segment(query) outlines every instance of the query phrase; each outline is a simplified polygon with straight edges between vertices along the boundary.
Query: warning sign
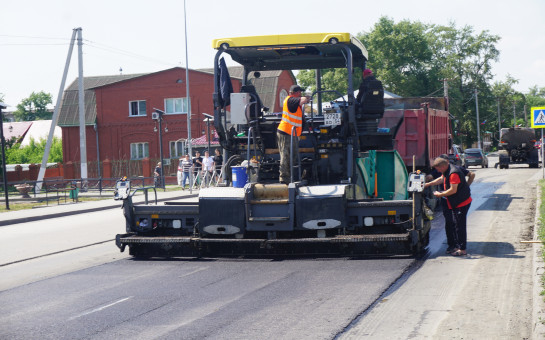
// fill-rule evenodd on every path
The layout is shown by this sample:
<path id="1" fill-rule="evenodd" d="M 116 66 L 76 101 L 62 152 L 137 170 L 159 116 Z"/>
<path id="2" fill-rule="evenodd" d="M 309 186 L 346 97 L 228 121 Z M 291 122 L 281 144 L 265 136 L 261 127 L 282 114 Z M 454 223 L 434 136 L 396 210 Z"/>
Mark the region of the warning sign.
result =
<path id="1" fill-rule="evenodd" d="M 532 122 L 531 127 L 534 128 L 545 128 L 545 107 L 533 107 L 531 108 L 532 116 Z"/>

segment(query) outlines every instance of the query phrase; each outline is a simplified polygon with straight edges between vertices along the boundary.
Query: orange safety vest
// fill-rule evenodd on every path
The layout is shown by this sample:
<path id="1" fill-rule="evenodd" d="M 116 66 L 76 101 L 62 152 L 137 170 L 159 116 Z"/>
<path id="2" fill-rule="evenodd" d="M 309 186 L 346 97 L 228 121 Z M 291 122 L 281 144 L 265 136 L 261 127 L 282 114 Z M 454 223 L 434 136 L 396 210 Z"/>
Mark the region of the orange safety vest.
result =
<path id="1" fill-rule="evenodd" d="M 289 112 L 287 103 L 289 98 L 293 96 L 288 96 L 284 101 L 283 106 L 283 110 L 282 119 L 277 129 L 291 136 L 292 127 L 295 126 L 296 128 L 296 136 L 300 136 L 302 132 L 302 115 L 303 117 L 301 106 L 298 106 L 297 112 L 293 113 Z"/>

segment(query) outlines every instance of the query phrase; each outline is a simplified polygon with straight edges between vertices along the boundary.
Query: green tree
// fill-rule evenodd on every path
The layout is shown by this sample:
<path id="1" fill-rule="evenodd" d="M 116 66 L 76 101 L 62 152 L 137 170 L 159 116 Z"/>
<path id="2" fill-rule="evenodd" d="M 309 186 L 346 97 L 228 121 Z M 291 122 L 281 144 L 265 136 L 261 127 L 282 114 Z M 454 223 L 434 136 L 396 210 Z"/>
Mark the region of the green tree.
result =
<path id="1" fill-rule="evenodd" d="M 404 20 L 396 23 L 390 18 L 382 17 L 369 33 L 361 33 L 357 36 L 369 50 L 369 66 L 383 82 L 386 89 L 402 96 L 426 96 L 436 93 L 442 93 L 443 79 L 447 79 L 449 83 L 450 111 L 458 122 L 460 135 L 455 137 L 456 142 L 469 145 L 476 140 L 477 130 L 475 98 L 474 93 L 477 88 L 479 95 L 479 110 L 484 109 L 486 113 L 495 104 L 489 84 L 493 77 L 491 64 L 498 60 L 499 52 L 495 47 L 500 38 L 485 31 L 478 33 L 470 26 L 459 28 L 453 22 L 446 26 L 426 24 Z"/>
<path id="2" fill-rule="evenodd" d="M 391 18 L 381 17 L 370 32 L 364 32 L 357 35 L 369 52 L 368 68 L 372 69 L 376 75 L 383 83 L 386 89 L 392 92 L 405 97 L 418 96 L 424 96 L 436 90 L 441 84 L 438 73 L 439 63 L 434 62 L 433 46 L 430 31 L 433 27 L 422 23 L 405 20 L 395 23 Z"/>
<path id="3" fill-rule="evenodd" d="M 513 88 L 519 81 L 508 74 L 505 81 L 496 81 L 491 87 L 491 97 L 495 100 L 494 107 L 490 107 L 488 111 L 484 113 L 482 120 L 486 120 L 487 124 L 486 125 L 488 130 L 495 131 L 494 136 L 496 142 L 498 142 L 499 136 L 498 128 L 501 126 L 501 128 L 513 126 L 513 105 L 515 103 L 515 98 L 517 95 L 517 91 Z M 498 109 L 500 114 L 500 121 L 498 125 Z"/>
<path id="4" fill-rule="evenodd" d="M 424 96 L 434 91 L 442 84 L 438 78 L 437 71 L 431 68 L 433 55 L 430 42 L 432 38 L 427 31 L 432 27 L 418 22 L 413 23 L 405 20 L 397 24 L 390 18 L 382 17 L 370 33 L 361 33 L 357 35 L 369 52 L 369 59 L 367 67 L 372 69 L 377 77 L 383 82 L 385 89 L 403 96 Z M 322 87 L 326 90 L 335 90 L 343 94 L 347 92 L 346 69 L 327 69 L 322 71 Z M 300 84 L 315 91 L 315 70 L 301 70 L 297 77 Z M 354 73 L 354 88 L 357 89 L 362 79 L 361 68 L 357 67 Z M 339 96 L 334 94 L 326 94 L 323 99 L 330 100 Z"/>
<path id="5" fill-rule="evenodd" d="M 32 163 L 37 164 L 41 164 L 42 158 L 45 151 L 46 139 L 42 137 L 38 142 L 31 138 L 29 145 L 22 147 L 19 143 L 15 144 L 6 150 L 6 164 L 28 164 Z M 62 162 L 62 142 L 58 137 L 54 137 L 52 144 L 50 153 L 48 158 L 48 162 Z"/>
<path id="6" fill-rule="evenodd" d="M 324 101 L 330 101 L 344 95 L 346 95 L 348 87 L 347 80 L 347 69 L 322 69 L 321 74 L 322 90 L 330 90 L 339 92 L 337 93 L 324 93 L 322 99 Z M 312 92 L 316 90 L 315 70 L 301 70 L 297 76 L 298 82 L 299 84 Z M 359 72 L 354 72 L 360 76 L 355 75 L 353 85 L 356 90 L 361 78 L 361 71 Z"/>
<path id="7" fill-rule="evenodd" d="M 405 20 L 396 23 L 390 18 L 382 16 L 369 32 L 362 32 L 357 35 L 369 52 L 369 60 L 367 65 L 383 83 L 386 90 L 405 97 L 423 97 L 443 92 L 443 80 L 447 79 L 449 86 L 449 110 L 458 122 L 458 134 L 454 140 L 467 146 L 477 139 L 477 128 L 484 120 L 476 122 L 475 90 L 478 91 L 480 117 L 487 117 L 496 111 L 496 96 L 493 92 L 491 82 L 493 78 L 492 67 L 499 57 L 499 52 L 496 45 L 501 38 L 487 31 L 475 32 L 472 26 L 456 27 L 455 22 L 447 25 L 435 25 Z M 346 71 L 323 70 L 322 83 L 324 88 L 346 93 Z M 304 70 L 297 75 L 300 84 L 314 90 L 314 70 Z M 354 74 L 355 89 L 361 80 L 361 69 Z M 526 100 L 521 94 L 517 94 L 517 107 Z M 514 79 L 507 79 L 507 84 Z"/>
<path id="8" fill-rule="evenodd" d="M 0 102 L 3 103 L 4 101 L 4 97 L 5 97 L 3 93 L 0 93 Z M 4 116 L 2 116 L 2 120 L 5 122 L 6 122 L 10 121 Z"/>
<path id="9" fill-rule="evenodd" d="M 47 105 L 52 104 L 52 95 L 41 91 L 37 93 L 33 92 L 28 98 L 23 99 L 21 103 L 17 105 L 17 109 L 14 113 L 15 119 L 18 121 L 29 121 L 51 119 L 52 113 L 47 110 Z"/>
<path id="10" fill-rule="evenodd" d="M 536 84 L 535 86 L 530 88 L 528 94 L 529 96 L 545 98 L 545 87 L 538 88 Z"/>
<path id="11" fill-rule="evenodd" d="M 527 103 L 529 107 L 541 107 L 545 106 L 545 87 L 539 88 L 539 90 L 537 86 L 533 86 L 535 87 L 530 88 L 528 94 L 526 95 Z"/>
<path id="12" fill-rule="evenodd" d="M 459 29 L 451 22 L 448 26 L 434 26 L 431 31 L 433 41 L 434 62 L 440 70 L 441 77 L 449 80 L 450 113 L 454 115 L 460 123 L 461 136 L 454 139 L 467 146 L 476 140 L 477 134 L 475 95 L 475 90 L 478 90 L 479 102 L 479 112 L 485 113 L 494 111 L 495 99 L 491 92 L 490 82 L 493 78 L 492 65 L 500 57 L 496 45 L 501 38 L 486 31 L 476 34 L 471 26 L 465 26 Z"/>
<path id="13" fill-rule="evenodd" d="M 545 107 L 545 87 L 538 88 L 537 86 L 533 86 L 535 87 L 530 88 L 528 94 L 526 94 L 526 101 L 529 114 L 529 119 L 527 123 L 527 126 L 531 126 L 531 120 L 532 118 L 530 109 L 532 108 L 530 107 Z"/>

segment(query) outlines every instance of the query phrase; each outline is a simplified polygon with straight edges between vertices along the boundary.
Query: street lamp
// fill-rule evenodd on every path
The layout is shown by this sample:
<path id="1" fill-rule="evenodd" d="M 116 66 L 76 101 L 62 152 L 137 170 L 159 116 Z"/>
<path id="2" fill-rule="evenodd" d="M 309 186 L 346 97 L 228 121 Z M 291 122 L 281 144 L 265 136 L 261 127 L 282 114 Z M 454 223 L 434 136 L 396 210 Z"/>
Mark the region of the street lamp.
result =
<path id="1" fill-rule="evenodd" d="M 476 126 L 477 134 L 478 148 L 481 148 L 480 128 L 479 110 L 478 99 L 478 91 L 476 88 L 474 91 L 476 107 Z"/>
<path id="2" fill-rule="evenodd" d="M 513 95 L 513 128 L 515 128 L 517 124 L 516 123 L 516 101 L 517 103 L 516 97 L 519 97 L 522 101 L 524 103 L 526 102 L 526 98 L 525 97 L 522 93 L 518 92 L 515 92 Z M 524 125 L 526 126 L 527 122 L 525 121 Z"/>
<path id="3" fill-rule="evenodd" d="M 211 142 L 210 129 L 210 120 L 214 121 L 214 117 L 213 116 L 206 113 L 201 113 L 206 117 L 204 120 L 207 124 L 207 133 L 208 147 L 208 151 L 210 155 L 210 146 Z"/>
<path id="4" fill-rule="evenodd" d="M 2 166 L 3 184 L 4 188 L 5 198 L 6 209 L 10 211 L 9 204 L 8 190 L 7 183 L 6 165 L 5 152 L 5 141 L 3 133 L 3 117 L 2 110 L 7 108 L 7 107 L 4 103 L 0 102 L 0 136 L 2 151 Z"/>
<path id="5" fill-rule="evenodd" d="M 160 180 L 160 184 L 163 189 L 165 189 L 164 174 L 163 148 L 162 137 L 162 122 L 163 118 L 161 117 L 166 113 L 160 109 L 154 108 L 154 112 L 152 114 L 152 119 L 158 121 L 159 125 L 159 139 L 160 153 L 161 173 Z"/>

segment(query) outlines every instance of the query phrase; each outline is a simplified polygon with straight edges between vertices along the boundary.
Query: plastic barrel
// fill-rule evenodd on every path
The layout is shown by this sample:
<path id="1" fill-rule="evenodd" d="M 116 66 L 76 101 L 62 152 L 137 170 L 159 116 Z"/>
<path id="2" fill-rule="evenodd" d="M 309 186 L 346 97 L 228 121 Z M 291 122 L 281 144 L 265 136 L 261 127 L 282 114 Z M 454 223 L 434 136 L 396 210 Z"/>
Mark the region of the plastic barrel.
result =
<path id="1" fill-rule="evenodd" d="M 242 166 L 234 166 L 230 169 L 232 169 L 232 177 L 233 187 L 239 188 L 243 188 L 246 184 L 247 180 L 246 168 Z"/>

